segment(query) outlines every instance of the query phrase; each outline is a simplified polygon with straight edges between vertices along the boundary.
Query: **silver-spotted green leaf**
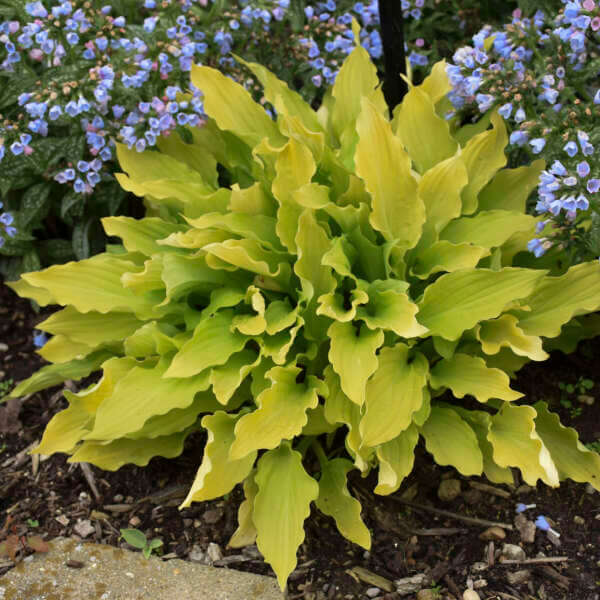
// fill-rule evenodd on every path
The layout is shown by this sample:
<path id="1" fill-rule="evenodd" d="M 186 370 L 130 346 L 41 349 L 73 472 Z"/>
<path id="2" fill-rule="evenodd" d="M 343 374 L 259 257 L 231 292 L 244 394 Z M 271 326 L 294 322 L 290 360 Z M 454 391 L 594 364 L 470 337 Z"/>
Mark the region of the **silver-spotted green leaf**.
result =
<path id="1" fill-rule="evenodd" d="M 379 461 L 379 470 L 378 483 L 374 490 L 375 493 L 381 495 L 388 495 L 393 493 L 398 490 L 404 478 L 408 476 L 413 469 L 414 461 L 414 450 L 417 444 L 419 437 L 419 433 L 417 427 L 413 424 L 403 431 L 395 438 L 377 447 L 376 454 Z"/>
<path id="2" fill-rule="evenodd" d="M 482 358 L 461 353 L 457 353 L 448 359 L 443 359 L 436 363 L 430 373 L 430 384 L 435 389 L 446 387 L 451 389 L 455 397 L 462 398 L 468 394 L 473 396 L 480 402 L 486 403 L 490 398 L 512 401 L 521 398 L 523 394 L 510 389 L 510 380 L 507 374 L 499 369 L 489 368 Z"/>
<path id="3" fill-rule="evenodd" d="M 341 458 L 336 458 L 326 462 L 322 467 L 319 483 L 319 493 L 316 503 L 318 509 L 328 516 L 333 517 L 340 533 L 349 540 L 368 550 L 371 546 L 371 536 L 360 515 L 361 511 L 361 505 L 348 491 L 346 478 L 348 472 L 354 468 L 352 462 Z"/>
<path id="4" fill-rule="evenodd" d="M 392 347 L 384 347 L 378 355 L 379 362 L 377 370 L 367 383 L 365 411 L 360 423 L 360 432 L 364 446 L 377 446 L 393 439 L 410 426 L 413 414 L 421 408 L 429 370 L 428 360 L 418 351 L 412 357 L 408 345 L 399 343 Z"/>
<path id="5" fill-rule="evenodd" d="M 459 415 L 454 409 L 437 406 L 432 406 L 429 418 L 420 429 L 420 433 L 424 437 L 427 449 L 433 456 L 438 465 L 450 465 L 457 469 L 461 474 L 468 476 L 481 474 L 483 469 L 483 458 L 475 432 Z"/>
<path id="6" fill-rule="evenodd" d="M 413 248 L 419 239 L 425 219 L 425 206 L 418 193 L 418 184 L 411 172 L 410 158 L 399 139 L 393 134 L 390 124 L 369 100 L 363 99 L 362 109 L 356 125 L 359 138 L 354 158 L 357 174 L 364 180 L 366 188 L 371 197 L 371 225 L 383 235 L 386 240 L 396 242 L 405 248 Z M 392 178 L 389 173 L 395 173 Z"/>
<path id="7" fill-rule="evenodd" d="M 540 337 L 527 335 L 522 331 L 518 325 L 518 319 L 514 315 L 504 314 L 496 319 L 482 322 L 476 328 L 476 333 L 477 337 L 481 342 L 481 347 L 484 353 L 491 355 L 498 353 L 502 347 L 508 347 L 516 354 L 522 356 L 526 356 L 533 360 L 538 361 L 546 360 L 549 356 L 542 348 L 542 341 Z"/>
<path id="8" fill-rule="evenodd" d="M 335 372 L 339 375 L 342 389 L 347 396 L 359 406 L 363 406 L 365 399 L 366 383 L 370 376 L 377 370 L 378 362 L 376 351 L 384 342 L 384 333 L 379 330 L 372 331 L 365 325 L 356 326 L 349 322 L 334 322 L 329 328 L 328 332 L 331 342 L 329 353 L 329 359 Z"/>
<path id="9" fill-rule="evenodd" d="M 515 268 L 504 268 L 497 271 L 485 269 L 458 271 L 443 275 L 427 288 L 422 299 L 418 303 L 420 308 L 417 319 L 435 335 L 439 335 L 451 341 L 458 339 L 463 332 L 475 326 L 480 321 L 496 317 L 515 300 L 532 295 L 546 271 Z"/>
<path id="10" fill-rule="evenodd" d="M 236 485 L 247 477 L 252 469 L 257 453 L 253 451 L 238 460 L 234 460 L 229 457 L 229 451 L 235 439 L 234 429 L 239 416 L 218 411 L 211 415 L 206 415 L 202 420 L 202 425 L 207 431 L 207 440 L 201 464 L 197 472 L 193 483 L 185 499 L 179 508 L 184 508 L 190 506 L 192 502 L 199 502 L 220 497 L 230 492 Z"/>
<path id="11" fill-rule="evenodd" d="M 288 577 L 297 564 L 296 552 L 304 539 L 303 523 L 310 513 L 310 504 L 317 499 L 319 492 L 318 483 L 306 473 L 302 465 L 302 455 L 292 449 L 288 443 L 284 443 L 278 448 L 267 452 L 259 459 L 255 479 L 258 489 L 254 502 L 253 521 L 257 531 L 256 541 L 258 548 L 275 572 L 281 589 L 285 587 Z"/>
<path id="12" fill-rule="evenodd" d="M 307 421 L 306 411 L 318 405 L 318 390 L 315 377 L 308 377 L 306 383 L 297 383 L 296 379 L 301 369 L 292 365 L 285 367 L 273 367 L 266 375 L 272 382 L 271 386 L 260 393 L 256 400 L 258 409 L 240 418 L 235 427 L 235 440 L 230 447 L 230 459 L 235 460 L 242 458 L 250 453 L 262 448 L 269 449 L 277 447 L 282 440 L 289 439 L 300 434 Z"/>
<path id="13" fill-rule="evenodd" d="M 596 490 L 600 491 L 600 455 L 596 452 L 590 451 L 579 441 L 577 432 L 573 428 L 564 427 L 560 422 L 558 415 L 549 411 L 546 403 L 538 402 L 534 406 L 537 413 L 535 420 L 535 430 L 548 450 L 557 469 L 560 480 L 569 478 L 577 482 L 589 482 Z"/>
<path id="14" fill-rule="evenodd" d="M 488 438 L 493 447 L 493 459 L 500 467 L 516 467 L 520 469 L 524 481 L 530 485 L 535 485 L 538 479 L 551 486 L 555 487 L 559 485 L 559 475 L 550 453 L 537 433 L 535 421 L 537 414 L 535 409 L 530 406 L 520 406 L 505 404 L 499 412 L 493 416 Z"/>

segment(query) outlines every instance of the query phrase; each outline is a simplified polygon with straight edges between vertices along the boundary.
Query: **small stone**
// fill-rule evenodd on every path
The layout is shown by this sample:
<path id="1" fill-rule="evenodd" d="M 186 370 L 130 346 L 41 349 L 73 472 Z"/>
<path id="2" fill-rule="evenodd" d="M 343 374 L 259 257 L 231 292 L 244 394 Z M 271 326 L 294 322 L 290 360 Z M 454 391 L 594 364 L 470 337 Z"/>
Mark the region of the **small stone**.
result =
<path id="1" fill-rule="evenodd" d="M 423 589 L 418 592 L 416 596 L 416 600 L 435 600 L 438 596 L 436 592 L 435 592 L 431 589 Z"/>
<path id="2" fill-rule="evenodd" d="M 487 541 L 494 540 L 502 540 L 506 538 L 506 534 L 503 528 L 495 526 L 489 528 L 484 531 L 479 535 L 479 539 Z"/>
<path id="3" fill-rule="evenodd" d="M 516 516 L 514 520 L 515 526 L 520 533 L 521 541 L 525 543 L 533 543 L 535 539 L 536 527 L 534 522 L 527 519 L 524 515 L 521 513 Z"/>
<path id="4" fill-rule="evenodd" d="M 136 516 L 133 516 L 129 521 L 129 525 L 134 528 L 137 528 L 141 523 L 141 519 Z"/>
<path id="5" fill-rule="evenodd" d="M 476 591 L 471 589 L 467 589 L 463 594 L 463 600 L 481 600 L 479 595 Z"/>
<path id="6" fill-rule="evenodd" d="M 486 587 L 487 587 L 488 583 L 487 580 L 482 578 L 477 580 L 473 582 L 473 588 L 476 589 L 480 589 Z"/>
<path id="7" fill-rule="evenodd" d="M 66 527 L 69 523 L 70 522 L 69 518 L 64 515 L 61 515 L 57 517 L 54 519 L 62 525 Z"/>
<path id="8" fill-rule="evenodd" d="M 418 574 L 411 577 L 404 578 L 394 581 L 394 585 L 396 586 L 396 591 L 400 596 L 404 596 L 415 593 L 416 591 L 420 589 L 426 578 L 426 576 L 423 572 L 422 574 Z"/>
<path id="9" fill-rule="evenodd" d="M 371 587 L 366 590 L 366 595 L 370 598 L 374 598 L 380 595 L 381 591 L 379 588 L 375 587 Z"/>
<path id="10" fill-rule="evenodd" d="M 501 556 L 507 559 L 512 560 L 526 560 L 526 555 L 523 549 L 519 546 L 512 544 L 504 544 L 501 551 Z"/>
<path id="11" fill-rule="evenodd" d="M 77 524 L 73 528 L 76 533 L 83 538 L 85 538 L 95 532 L 95 527 L 91 524 L 90 520 L 78 520 Z"/>
<path id="12" fill-rule="evenodd" d="M 512 585 L 520 585 L 527 582 L 530 579 L 531 575 L 530 571 L 526 570 L 521 570 L 514 572 L 510 572 L 506 574 L 506 578 L 508 582 Z"/>
<path id="13" fill-rule="evenodd" d="M 588 482 L 585 487 L 585 492 L 591 495 L 595 493 L 596 493 L 596 491 L 594 487 L 590 484 Z"/>
<path id="14" fill-rule="evenodd" d="M 471 570 L 474 572 L 480 572 L 484 571 L 488 569 L 488 565 L 487 563 L 482 561 L 474 562 L 471 566 Z"/>
<path id="15" fill-rule="evenodd" d="M 580 516 L 576 515 L 573 519 L 574 523 L 578 525 L 584 525 L 585 523 L 585 519 Z"/>
<path id="16" fill-rule="evenodd" d="M 205 511 L 202 517 L 204 521 L 208 524 L 212 524 L 216 523 L 221 519 L 223 515 L 222 511 L 214 509 L 210 509 Z"/>
<path id="17" fill-rule="evenodd" d="M 73 560 L 67 560 L 65 564 L 67 566 L 71 568 L 80 569 L 84 567 L 85 563 L 81 561 Z"/>
<path id="18" fill-rule="evenodd" d="M 439 499 L 445 502 L 450 502 L 457 498 L 461 492 L 461 485 L 459 480 L 455 479 L 444 479 L 440 484 L 437 495 Z"/>
<path id="19" fill-rule="evenodd" d="M 194 545 L 190 551 L 188 555 L 188 559 L 193 562 L 204 563 L 206 555 L 200 546 Z"/>
<path id="20" fill-rule="evenodd" d="M 401 500 L 410 501 L 414 500 L 418 492 L 418 484 L 416 483 L 409 487 L 401 494 L 400 498 Z"/>
<path id="21" fill-rule="evenodd" d="M 4 352 L 8 351 L 9 348 L 7 344 L 3 343 L 0 343 L 0 352 Z"/>
<path id="22" fill-rule="evenodd" d="M 115 503 L 119 503 L 123 502 L 124 498 L 125 497 L 121 494 L 118 494 L 113 497 L 113 500 Z"/>
<path id="23" fill-rule="evenodd" d="M 207 556 L 210 561 L 215 562 L 222 559 L 223 557 L 222 551 L 219 545 L 215 543 L 211 542 L 208 546 L 207 551 Z"/>
<path id="24" fill-rule="evenodd" d="M 193 519 L 188 518 L 184 518 L 183 521 L 183 523 L 184 527 L 188 528 L 192 527 L 194 522 Z"/>

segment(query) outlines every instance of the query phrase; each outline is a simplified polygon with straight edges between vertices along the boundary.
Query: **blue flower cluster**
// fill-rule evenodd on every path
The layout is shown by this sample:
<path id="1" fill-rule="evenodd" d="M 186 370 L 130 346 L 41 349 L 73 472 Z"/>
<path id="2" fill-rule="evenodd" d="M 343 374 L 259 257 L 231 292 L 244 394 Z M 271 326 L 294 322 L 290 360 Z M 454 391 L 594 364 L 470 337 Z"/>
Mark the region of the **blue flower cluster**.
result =
<path id="1" fill-rule="evenodd" d="M 566 5 L 552 18 L 538 10 L 531 18 L 524 18 L 520 10 L 513 11 L 512 21 L 499 31 L 486 26 L 473 37 L 473 45 L 460 48 L 454 53 L 453 62 L 446 67 L 452 90 L 448 95 L 454 109 L 446 115 L 451 119 L 459 110 L 463 116 L 475 108 L 480 114 L 496 108 L 508 125 L 510 145 L 517 148 L 527 148 L 532 155 L 543 154 L 548 164 L 553 162 L 552 168 L 541 173 L 536 211 L 549 217 L 538 225 L 538 236 L 529 243 L 529 250 L 539 257 L 552 247 L 572 243 L 582 221 L 589 217 L 591 204 L 599 204 L 593 196 L 599 189 L 598 162 L 593 160 L 594 146 L 589 136 L 595 134 L 594 119 L 600 116 L 600 95 L 595 78 L 597 73 L 589 58 L 600 54 L 600 38 L 594 33 L 600 29 L 600 9 L 594 0 L 562 1 Z M 561 152 L 569 158 L 559 160 Z"/>
<path id="2" fill-rule="evenodd" d="M 0 228 L 0 232 L 3 232 L 5 236 L 13 237 L 17 234 L 17 230 L 14 226 L 14 217 L 10 213 L 4 212 L 0 212 Z M 5 237 L 0 234 L 0 248 L 5 244 Z M 0 211 L 3 207 L 3 203 L 0 201 Z"/>
<path id="3" fill-rule="evenodd" d="M 328 27 L 325 40 L 320 46 L 314 37 L 301 37 L 299 41 L 308 51 L 308 63 L 316 72 L 311 79 L 313 84 L 318 88 L 324 83 L 330 85 L 334 82 L 343 58 L 352 51 L 354 44 L 354 37 L 351 27 L 352 20 L 356 17 L 361 26 L 360 36 L 361 44 L 369 53 L 373 59 L 382 58 L 383 48 L 379 30 L 379 13 L 378 0 L 373 0 L 369 3 L 356 2 L 350 10 L 336 15 L 337 8 L 335 0 L 327 0 L 327 2 L 319 2 L 305 7 L 305 13 L 310 26 L 317 26 L 315 31 L 319 32 L 318 23 Z M 421 18 L 425 0 L 401 0 L 404 18 L 417 20 Z M 408 56 L 411 66 L 425 66 L 429 63 L 426 55 L 413 49 Z M 422 47 L 425 43 L 421 39 L 416 42 L 415 47 Z M 410 48 L 405 43 L 405 51 Z"/>

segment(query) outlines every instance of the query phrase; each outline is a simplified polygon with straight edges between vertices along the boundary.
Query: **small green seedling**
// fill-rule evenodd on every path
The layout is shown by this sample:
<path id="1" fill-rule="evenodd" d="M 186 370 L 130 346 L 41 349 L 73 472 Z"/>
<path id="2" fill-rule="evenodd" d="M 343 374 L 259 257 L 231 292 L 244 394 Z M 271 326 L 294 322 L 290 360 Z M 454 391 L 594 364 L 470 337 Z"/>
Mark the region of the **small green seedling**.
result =
<path id="1" fill-rule="evenodd" d="M 0 399 L 1 399 L 12 390 L 14 386 L 14 382 L 13 379 L 5 379 L 7 380 L 0 381 Z"/>
<path id="2" fill-rule="evenodd" d="M 585 444 L 586 448 L 590 450 L 599 454 L 600 454 L 600 438 L 592 442 Z"/>
<path id="3" fill-rule="evenodd" d="M 137 529 L 121 529 L 120 532 L 123 539 L 133 547 L 141 549 L 145 558 L 149 558 L 153 551 L 156 550 L 163 545 L 163 541 L 159 538 L 155 538 L 149 541 L 146 537 L 145 534 Z"/>
<path id="4" fill-rule="evenodd" d="M 27 525 L 32 528 L 35 528 L 39 526 L 39 520 L 27 519 Z"/>
<path id="5" fill-rule="evenodd" d="M 558 386 L 561 392 L 560 404 L 565 408 L 569 409 L 569 414 L 572 419 L 578 417 L 582 414 L 582 407 L 574 405 L 575 403 L 571 397 L 575 394 L 580 402 L 584 399 L 590 398 L 592 403 L 594 399 L 586 394 L 594 387 L 595 383 L 591 379 L 580 376 L 574 384 L 569 383 L 559 382 Z"/>

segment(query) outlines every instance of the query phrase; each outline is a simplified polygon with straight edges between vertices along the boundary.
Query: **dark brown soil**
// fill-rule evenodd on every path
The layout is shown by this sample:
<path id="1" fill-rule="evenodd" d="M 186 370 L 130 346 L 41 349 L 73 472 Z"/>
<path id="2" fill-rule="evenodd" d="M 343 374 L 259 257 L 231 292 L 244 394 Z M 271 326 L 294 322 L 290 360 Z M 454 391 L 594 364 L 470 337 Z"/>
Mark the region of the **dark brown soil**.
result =
<path id="1" fill-rule="evenodd" d="M 359 567 L 392 581 L 422 573 L 429 577 L 422 587 L 435 590 L 429 598 L 461 598 L 470 581 L 485 600 L 598 600 L 600 596 L 600 495 L 583 485 L 566 482 L 558 489 L 521 487 L 493 486 L 492 491 L 478 489 L 478 484 L 490 484 L 483 478 L 465 479 L 449 468 L 436 467 L 422 447 L 418 449 L 415 468 L 397 493 L 387 498 L 373 495 L 374 478 L 351 477 L 351 491 L 362 502 L 364 518 L 373 535 L 373 547 L 369 553 L 345 540 L 337 531 L 332 520 L 314 511 L 306 523 L 306 539 L 299 552 L 298 567 L 289 580 L 289 598 L 324 600 L 331 598 L 362 599 L 373 585 L 363 580 Z M 177 508 L 200 463 L 204 441 L 202 434 L 189 437 L 184 453 L 176 459 L 154 458 L 146 468 L 126 466 L 113 473 L 91 467 L 97 498 L 80 466 L 67 463 L 64 455 L 37 458 L 23 452 L 39 441 L 49 418 L 67 406 L 59 387 L 0 405 L 0 528 L 0 542 L 9 535 L 41 535 L 47 539 L 74 534 L 78 520 L 90 520 L 95 529 L 86 539 L 119 546 L 119 529 L 133 526 L 164 541 L 164 557 L 186 558 L 195 545 L 205 550 L 210 542 L 218 543 L 226 557 L 216 565 L 273 575 L 254 548 L 241 551 L 225 548 L 236 526 L 237 510 L 243 494 L 237 487 L 226 499 L 204 503 L 178 512 Z M 591 406 L 580 404 L 571 394 L 572 408 L 563 408 L 558 383 L 574 383 L 582 376 L 596 382 L 588 394 L 594 397 L 600 389 L 600 339 L 584 343 L 572 356 L 554 352 L 549 361 L 524 367 L 513 387 L 526 393 L 529 399 L 549 401 L 565 423 L 578 429 L 584 444 L 600 439 L 599 402 Z M 52 311 L 45 309 L 38 314 L 0 282 L 0 342 L 9 347 L 0 353 L 0 387 L 9 380 L 19 381 L 35 371 L 44 362 L 33 351 L 33 328 Z M 517 501 L 538 506 L 525 514 L 531 519 L 544 514 L 561 536 L 557 546 L 539 529 L 533 543 L 521 543 L 518 530 L 507 530 L 505 540 L 494 542 L 496 554 L 504 542 L 522 545 L 528 559 L 539 557 L 565 557 L 569 560 L 515 565 L 500 564 L 489 542 L 478 537 L 487 527 L 425 510 L 432 507 L 462 516 L 513 524 Z M 450 502 L 441 502 L 436 495 L 441 480 L 450 477 L 461 480 L 462 494 Z M 525 569 L 529 572 L 520 583 L 510 583 L 509 574 Z M 12 562 L 0 556 L 0 576 L 12 567 Z M 402 596 L 382 590 L 378 597 L 393 600 Z M 487 563 L 482 571 L 473 570 L 473 563 Z M 14 560 L 19 561 L 29 550 L 23 549 Z M 401 502 L 411 497 L 413 507 Z M 402 597 L 412 600 L 415 593 Z"/>

